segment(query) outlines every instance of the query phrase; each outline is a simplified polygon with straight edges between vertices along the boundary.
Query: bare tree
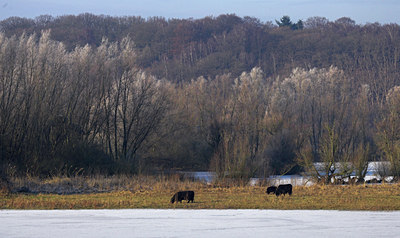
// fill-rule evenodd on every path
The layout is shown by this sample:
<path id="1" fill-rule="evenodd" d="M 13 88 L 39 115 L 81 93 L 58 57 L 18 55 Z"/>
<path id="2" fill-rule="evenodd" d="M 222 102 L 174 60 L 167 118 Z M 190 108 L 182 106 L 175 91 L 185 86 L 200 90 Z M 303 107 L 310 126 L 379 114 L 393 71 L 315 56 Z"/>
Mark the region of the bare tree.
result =
<path id="1" fill-rule="evenodd" d="M 278 88 L 272 101 L 275 108 L 291 120 L 292 125 L 297 125 L 292 128 L 301 139 L 297 142 L 300 162 L 318 177 L 323 178 L 325 183 L 329 183 L 333 177 L 339 174 L 337 167 L 337 163 L 342 162 L 344 165 L 350 161 L 350 148 L 354 139 L 351 133 L 352 127 L 351 120 L 352 116 L 351 104 L 353 96 L 350 89 L 350 81 L 345 77 L 344 73 L 336 68 L 332 67 L 328 69 L 312 69 L 308 71 L 301 69 L 295 69 L 290 77 L 285 79 L 277 85 Z M 341 166 L 341 175 L 349 174 L 348 170 L 342 170 L 346 166 Z M 314 162 L 322 162 L 322 167 L 318 168 L 314 167 Z"/>
<path id="2" fill-rule="evenodd" d="M 391 168 L 391 172 L 396 180 L 400 177 L 400 109 L 400 87 L 395 85 L 388 93 L 386 97 L 387 103 L 386 112 L 383 119 L 378 125 L 378 142 L 381 149 L 383 153 L 385 159 L 390 162 Z"/>

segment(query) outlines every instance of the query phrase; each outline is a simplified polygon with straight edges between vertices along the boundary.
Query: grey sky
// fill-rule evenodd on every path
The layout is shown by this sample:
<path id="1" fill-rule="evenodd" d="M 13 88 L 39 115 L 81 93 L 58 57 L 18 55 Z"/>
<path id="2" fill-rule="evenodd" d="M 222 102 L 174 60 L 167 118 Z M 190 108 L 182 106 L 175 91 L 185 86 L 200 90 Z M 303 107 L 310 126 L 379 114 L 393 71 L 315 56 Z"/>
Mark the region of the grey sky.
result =
<path id="1" fill-rule="evenodd" d="M 294 22 L 300 19 L 305 20 L 309 17 L 318 16 L 325 17 L 332 21 L 344 16 L 349 17 L 354 20 L 359 24 L 378 22 L 383 24 L 386 23 L 395 23 L 400 24 L 400 0 L 204 0 L 200 1 L 190 0 L 83 0 L 0 0 L 0 20 L 13 16 L 33 18 L 40 15 L 48 14 L 53 16 L 57 16 L 69 14 L 78 14 L 87 12 L 95 14 L 101 14 L 113 16 L 140 16 L 144 17 L 159 16 L 167 18 L 202 18 L 206 16 L 217 16 L 221 14 L 234 13 L 239 16 L 249 16 L 258 18 L 262 21 L 273 21 L 280 18 L 284 15 L 290 16 Z"/>

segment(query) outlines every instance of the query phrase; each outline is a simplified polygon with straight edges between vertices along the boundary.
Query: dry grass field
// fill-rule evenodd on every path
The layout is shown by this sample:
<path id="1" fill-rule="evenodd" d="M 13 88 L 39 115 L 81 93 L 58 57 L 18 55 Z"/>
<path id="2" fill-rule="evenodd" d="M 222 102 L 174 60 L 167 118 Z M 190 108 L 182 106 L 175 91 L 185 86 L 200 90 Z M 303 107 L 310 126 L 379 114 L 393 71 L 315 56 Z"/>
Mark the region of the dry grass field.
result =
<path id="1" fill-rule="evenodd" d="M 326 185 L 298 186 L 294 187 L 292 196 L 284 196 L 266 195 L 266 186 L 247 186 L 220 184 L 207 185 L 199 182 L 183 181 L 176 179 L 134 178 L 119 177 L 117 178 L 93 178 L 89 179 L 75 178 L 59 178 L 38 182 L 31 179 L 29 182 L 17 180 L 13 181 L 16 186 L 23 187 L 29 186 L 29 193 L 14 193 L 0 195 L 0 209 L 120 209 L 135 208 L 180 209 L 324 209 L 347 210 L 400 210 L 400 184 L 354 185 Z M 184 202 L 171 204 L 169 199 L 178 190 L 193 190 L 195 194 L 195 203 Z"/>

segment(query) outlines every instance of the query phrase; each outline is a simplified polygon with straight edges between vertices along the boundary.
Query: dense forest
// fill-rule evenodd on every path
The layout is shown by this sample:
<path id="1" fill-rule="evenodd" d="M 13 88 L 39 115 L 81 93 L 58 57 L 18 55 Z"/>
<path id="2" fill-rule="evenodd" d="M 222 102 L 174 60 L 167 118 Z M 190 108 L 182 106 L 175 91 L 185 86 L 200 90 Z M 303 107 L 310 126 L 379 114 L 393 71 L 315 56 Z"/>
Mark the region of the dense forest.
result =
<path id="1" fill-rule="evenodd" d="M 273 22 L 264 23 L 255 18 L 224 15 L 199 19 L 177 19 L 97 16 L 90 14 L 56 17 L 42 16 L 32 19 L 13 17 L 0 21 L 0 149 L 2 174 L 10 176 L 45 176 L 61 174 L 76 175 L 167 172 L 173 170 L 213 170 L 221 178 L 228 177 L 242 179 L 273 174 L 313 173 L 329 181 L 335 175 L 348 176 L 354 172 L 362 180 L 366 172 L 368 161 L 390 161 L 390 166 L 380 170 L 398 178 L 400 173 L 400 27 L 396 24 L 374 24 L 358 25 L 350 18 L 341 18 L 333 22 L 321 17 L 314 17 L 295 23 L 287 16 Z M 324 169 L 315 169 L 315 162 L 324 162 Z"/>

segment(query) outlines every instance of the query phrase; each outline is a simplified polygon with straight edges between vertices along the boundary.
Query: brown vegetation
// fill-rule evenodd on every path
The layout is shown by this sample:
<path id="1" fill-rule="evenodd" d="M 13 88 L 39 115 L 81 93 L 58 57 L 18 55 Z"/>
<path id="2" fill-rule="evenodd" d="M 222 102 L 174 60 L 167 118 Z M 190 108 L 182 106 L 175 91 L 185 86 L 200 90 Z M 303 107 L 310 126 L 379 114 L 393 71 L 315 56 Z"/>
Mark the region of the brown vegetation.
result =
<path id="1" fill-rule="evenodd" d="M 91 186 L 104 188 L 103 192 L 92 193 L 88 194 L 83 193 L 64 195 L 40 193 L 38 194 L 24 193 L 4 195 L 0 196 L 0 209 L 112 209 L 135 208 L 164 208 L 215 209 L 328 209 L 351 210 L 400 210 L 400 184 L 364 185 L 351 185 L 341 186 L 335 185 L 294 186 L 292 195 L 284 197 L 268 196 L 265 192 L 266 186 L 239 186 L 235 185 L 223 186 L 210 185 L 194 182 L 181 182 L 177 180 L 156 180 L 148 178 L 112 178 L 102 180 L 102 185 L 94 183 L 96 179 L 92 180 Z M 193 190 L 197 194 L 194 203 L 170 203 L 170 197 L 178 190 Z M 43 183 L 66 183 L 60 181 L 52 180 Z M 118 179 L 119 183 L 115 183 Z"/>

